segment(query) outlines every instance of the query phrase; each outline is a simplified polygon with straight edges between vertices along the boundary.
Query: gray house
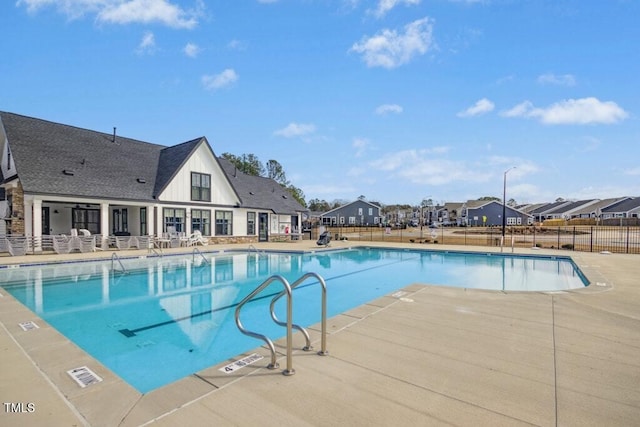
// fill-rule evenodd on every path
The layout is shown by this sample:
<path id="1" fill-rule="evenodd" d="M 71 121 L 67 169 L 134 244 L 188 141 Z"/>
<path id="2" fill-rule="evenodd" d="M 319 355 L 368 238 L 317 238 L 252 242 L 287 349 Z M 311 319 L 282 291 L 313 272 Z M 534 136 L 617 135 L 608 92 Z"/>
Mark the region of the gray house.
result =
<path id="1" fill-rule="evenodd" d="M 640 215 L 640 198 L 628 198 L 616 203 L 602 209 L 601 210 L 601 219 L 620 218 L 638 218 Z"/>
<path id="2" fill-rule="evenodd" d="M 459 220 L 459 225 L 476 226 L 501 226 L 503 222 L 502 218 L 503 204 L 495 200 L 489 201 L 472 200 L 466 202 L 462 209 L 462 214 Z M 504 207 L 506 220 L 504 224 L 508 226 L 521 225 L 530 225 L 533 221 L 533 216 L 507 205 Z"/>
<path id="3" fill-rule="evenodd" d="M 363 200 L 357 200 L 350 203 L 328 211 L 320 215 L 320 222 L 322 225 L 343 226 L 376 226 L 382 223 L 383 219 L 380 206 Z"/>

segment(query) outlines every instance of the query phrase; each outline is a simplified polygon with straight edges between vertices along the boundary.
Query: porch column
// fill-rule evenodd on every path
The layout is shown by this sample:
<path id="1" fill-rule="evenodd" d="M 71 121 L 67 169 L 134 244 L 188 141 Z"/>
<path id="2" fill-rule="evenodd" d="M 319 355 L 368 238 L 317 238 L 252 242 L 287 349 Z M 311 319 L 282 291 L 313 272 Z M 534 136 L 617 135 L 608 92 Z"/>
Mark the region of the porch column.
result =
<path id="1" fill-rule="evenodd" d="M 36 199 L 33 200 L 32 219 L 32 228 L 31 232 L 34 239 L 34 252 L 42 252 L 42 200 Z"/>
<path id="2" fill-rule="evenodd" d="M 33 200 L 29 198 L 24 200 L 23 205 L 24 203 L 24 218 L 22 218 L 24 225 L 24 230 L 22 234 L 26 237 L 33 235 Z M 15 221 L 16 219 L 14 216 L 13 220 Z"/>
<path id="3" fill-rule="evenodd" d="M 155 233 L 154 231 L 155 229 L 155 222 L 154 207 L 152 206 L 147 206 L 146 212 L 147 230 L 147 235 L 152 235 L 152 237 Z"/>
<path id="4" fill-rule="evenodd" d="M 108 241 L 110 233 L 109 222 L 109 203 L 100 203 L 100 228 L 102 236 L 102 242 L 96 242 L 96 245 L 103 248 L 108 248 Z"/>

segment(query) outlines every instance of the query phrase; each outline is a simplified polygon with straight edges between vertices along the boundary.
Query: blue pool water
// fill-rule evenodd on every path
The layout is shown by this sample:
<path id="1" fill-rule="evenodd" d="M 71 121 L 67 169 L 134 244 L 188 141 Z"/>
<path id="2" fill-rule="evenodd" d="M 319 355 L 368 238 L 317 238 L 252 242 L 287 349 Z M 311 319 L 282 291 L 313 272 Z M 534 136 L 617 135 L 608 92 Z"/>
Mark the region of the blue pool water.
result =
<path id="1" fill-rule="evenodd" d="M 413 283 L 423 283 L 470 288 L 517 291 L 554 291 L 584 287 L 588 283 L 570 259 L 561 257 L 532 257 L 443 252 L 357 248 L 348 250 L 311 253 L 241 253 L 205 254 L 209 264 L 200 256 L 166 256 L 162 258 L 130 259 L 122 261 L 128 272 L 124 274 L 112 268 L 111 261 L 65 264 L 0 270 L 0 283 L 4 289 L 76 344 L 101 362 L 138 390 L 144 393 L 260 346 L 263 342 L 241 334 L 234 323 L 235 306 L 269 276 L 279 273 L 291 283 L 307 272 L 317 272 L 327 283 L 328 317 L 333 316 Z M 281 283 L 275 282 L 242 309 L 242 322 L 247 329 L 263 333 L 274 339 L 284 336 L 285 330 L 270 320 L 269 311 L 271 296 L 283 289 Z M 294 290 L 294 322 L 307 327 L 320 321 L 320 287 L 311 280 Z M 276 312 L 281 320 L 286 318 L 283 297 Z"/>

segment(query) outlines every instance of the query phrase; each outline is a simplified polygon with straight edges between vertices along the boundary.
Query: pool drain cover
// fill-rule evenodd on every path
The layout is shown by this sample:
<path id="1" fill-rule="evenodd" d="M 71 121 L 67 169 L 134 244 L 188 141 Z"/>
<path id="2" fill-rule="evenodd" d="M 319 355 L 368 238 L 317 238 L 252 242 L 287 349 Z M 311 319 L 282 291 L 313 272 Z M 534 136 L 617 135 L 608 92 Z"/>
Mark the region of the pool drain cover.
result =
<path id="1" fill-rule="evenodd" d="M 24 331 L 28 331 L 36 329 L 39 329 L 39 327 L 35 322 L 31 321 L 26 321 L 28 322 L 23 322 L 19 323 L 19 325 L 23 330 Z"/>

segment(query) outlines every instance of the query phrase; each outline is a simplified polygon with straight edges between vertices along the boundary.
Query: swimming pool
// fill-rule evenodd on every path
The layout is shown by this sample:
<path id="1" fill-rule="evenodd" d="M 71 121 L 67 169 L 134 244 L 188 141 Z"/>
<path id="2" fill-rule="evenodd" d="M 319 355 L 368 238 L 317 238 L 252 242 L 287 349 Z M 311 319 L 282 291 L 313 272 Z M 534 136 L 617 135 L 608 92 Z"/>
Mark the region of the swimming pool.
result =
<path id="1" fill-rule="evenodd" d="M 0 282 L 4 289 L 84 350 L 109 368 L 143 394 L 262 345 L 262 341 L 241 334 L 234 323 L 235 306 L 269 276 L 279 274 L 291 282 L 309 271 L 322 275 L 327 283 L 328 316 L 333 316 L 414 283 L 418 283 L 510 291 L 556 291 L 584 287 L 588 282 L 569 258 L 555 257 L 506 256 L 490 254 L 361 248 L 311 253 L 263 253 L 231 252 L 205 255 L 208 262 L 201 256 L 172 256 L 122 260 L 127 273 L 123 273 L 109 261 L 51 265 L 0 270 Z M 285 330 L 271 321 L 269 314 L 270 296 L 282 290 L 280 283 L 274 283 L 243 309 L 242 322 L 247 329 L 261 332 L 275 339 L 284 336 Z M 305 327 L 320 321 L 319 290 L 309 282 L 294 290 L 294 321 Z M 283 298 L 276 307 L 278 318 L 285 319 Z"/>

